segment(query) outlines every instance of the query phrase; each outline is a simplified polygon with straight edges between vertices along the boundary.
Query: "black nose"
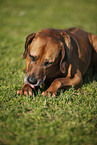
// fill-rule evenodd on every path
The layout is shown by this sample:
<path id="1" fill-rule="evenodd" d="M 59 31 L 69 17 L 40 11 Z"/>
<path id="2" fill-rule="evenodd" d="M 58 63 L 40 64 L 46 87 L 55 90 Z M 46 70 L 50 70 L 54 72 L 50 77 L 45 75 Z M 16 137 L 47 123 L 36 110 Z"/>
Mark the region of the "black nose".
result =
<path id="1" fill-rule="evenodd" d="M 29 76 L 28 78 L 28 82 L 34 85 L 37 84 L 37 79 L 36 79 L 33 77 Z"/>

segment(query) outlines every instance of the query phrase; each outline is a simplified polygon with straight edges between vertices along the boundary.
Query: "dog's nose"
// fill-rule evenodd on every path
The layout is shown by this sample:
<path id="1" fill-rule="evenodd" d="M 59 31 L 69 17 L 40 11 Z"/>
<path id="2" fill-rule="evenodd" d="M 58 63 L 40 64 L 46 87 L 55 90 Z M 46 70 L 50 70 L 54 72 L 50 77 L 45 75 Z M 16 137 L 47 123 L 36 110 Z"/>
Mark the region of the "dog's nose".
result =
<path id="1" fill-rule="evenodd" d="M 28 80 L 28 82 L 34 85 L 37 84 L 37 79 L 36 79 L 33 77 L 29 76 L 27 80 Z"/>

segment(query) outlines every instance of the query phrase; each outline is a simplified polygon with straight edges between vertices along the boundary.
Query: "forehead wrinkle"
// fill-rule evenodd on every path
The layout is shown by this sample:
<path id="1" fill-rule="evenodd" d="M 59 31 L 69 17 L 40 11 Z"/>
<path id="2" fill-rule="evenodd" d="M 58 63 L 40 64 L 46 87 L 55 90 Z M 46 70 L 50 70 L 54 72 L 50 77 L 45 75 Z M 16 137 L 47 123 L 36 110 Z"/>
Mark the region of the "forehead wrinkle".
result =
<path id="1" fill-rule="evenodd" d="M 36 37 L 30 45 L 30 53 L 35 56 L 40 56 L 43 51 L 46 44 L 46 42 L 42 39 L 38 37 L 37 39 Z"/>

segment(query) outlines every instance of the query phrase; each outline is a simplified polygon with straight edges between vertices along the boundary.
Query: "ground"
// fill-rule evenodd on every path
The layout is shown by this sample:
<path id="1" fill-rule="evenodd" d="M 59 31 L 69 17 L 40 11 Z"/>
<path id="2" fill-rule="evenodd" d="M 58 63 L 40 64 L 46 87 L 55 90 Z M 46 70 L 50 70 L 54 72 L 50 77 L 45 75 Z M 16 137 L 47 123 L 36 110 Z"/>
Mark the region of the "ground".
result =
<path id="1" fill-rule="evenodd" d="M 97 80 L 97 74 L 92 79 L 91 71 L 88 72 L 85 78 L 83 78 L 83 84 L 81 88 L 77 90 L 72 87 L 64 92 L 61 91 L 59 95 L 55 99 L 53 96 L 49 97 L 43 97 L 40 89 L 36 97 L 32 96 L 17 96 L 16 92 L 23 86 L 23 81 L 25 74 L 23 70 L 25 67 L 25 60 L 22 60 L 22 56 L 24 49 L 24 45 L 26 37 L 30 33 L 38 31 L 44 28 L 60 28 L 62 29 L 70 27 L 79 27 L 85 30 L 93 33 L 97 35 L 97 0 L 67 0 L 69 1 L 61 0 L 39 0 L 35 1 L 29 0 L 26 1 L 22 0 L 0 0 L 0 65 L 0 141 L 1 145 L 60 145 L 97 145 Z"/>

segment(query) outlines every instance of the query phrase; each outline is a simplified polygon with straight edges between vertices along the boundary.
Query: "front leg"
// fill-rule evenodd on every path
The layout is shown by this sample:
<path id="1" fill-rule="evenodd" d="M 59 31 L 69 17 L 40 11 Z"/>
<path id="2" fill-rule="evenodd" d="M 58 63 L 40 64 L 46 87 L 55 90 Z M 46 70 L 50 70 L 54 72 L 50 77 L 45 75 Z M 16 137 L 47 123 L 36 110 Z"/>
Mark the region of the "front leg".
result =
<path id="1" fill-rule="evenodd" d="M 41 94 L 49 96 L 50 95 L 54 95 L 54 97 L 57 93 L 58 89 L 65 88 L 63 87 L 69 86 L 67 87 L 72 86 L 80 86 L 82 83 L 82 78 L 81 74 L 79 70 L 77 70 L 77 72 L 75 76 L 74 75 L 74 79 L 73 77 L 72 79 L 68 77 L 64 78 L 58 78 L 53 81 L 48 89 L 44 92 Z"/>

